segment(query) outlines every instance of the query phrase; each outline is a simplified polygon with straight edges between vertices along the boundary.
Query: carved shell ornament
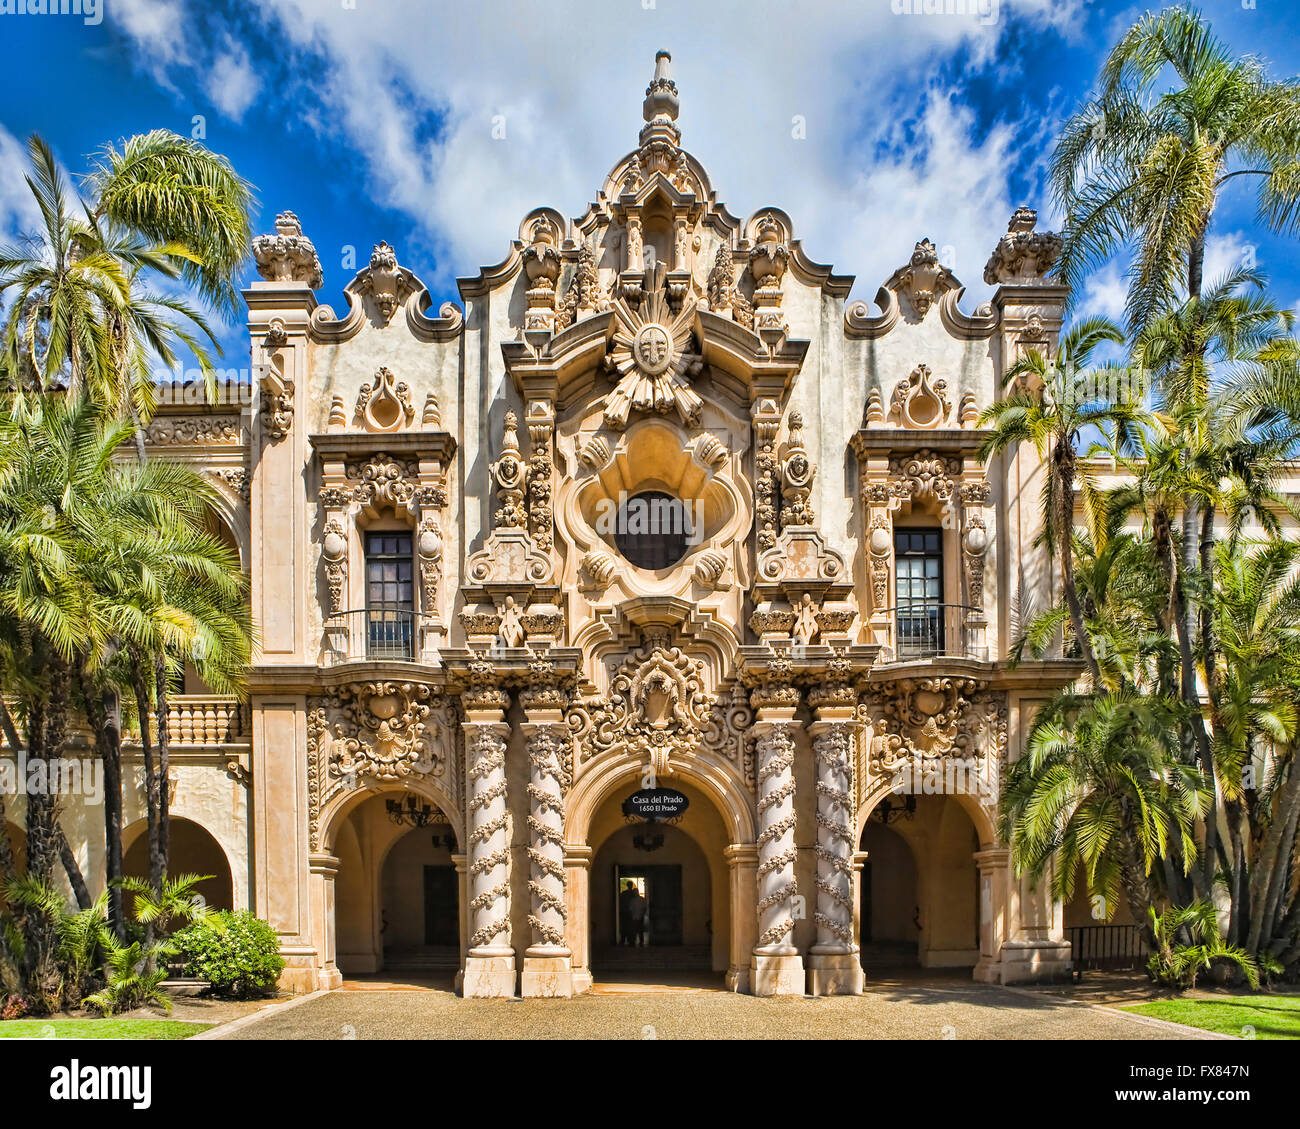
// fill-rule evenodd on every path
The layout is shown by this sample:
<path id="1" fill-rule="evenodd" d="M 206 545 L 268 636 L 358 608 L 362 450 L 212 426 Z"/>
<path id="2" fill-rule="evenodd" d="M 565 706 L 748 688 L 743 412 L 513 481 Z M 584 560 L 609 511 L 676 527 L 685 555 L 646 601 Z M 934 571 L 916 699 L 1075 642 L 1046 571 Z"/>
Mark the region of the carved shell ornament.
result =
<path id="1" fill-rule="evenodd" d="M 934 428 L 945 422 L 951 410 L 951 406 L 945 394 L 947 385 L 943 379 L 932 380 L 930 369 L 924 364 L 919 364 L 907 378 L 896 385 L 891 401 L 891 415 L 906 427 L 921 429 Z"/>
<path id="2" fill-rule="evenodd" d="M 702 401 L 692 388 L 687 377 L 699 371 L 700 358 L 689 350 L 695 303 L 687 301 L 674 316 L 664 289 L 656 288 L 634 310 L 623 298 L 614 304 L 618 326 L 613 335 L 613 347 L 605 363 L 619 374 L 619 381 L 607 399 L 603 418 L 609 426 L 623 429 L 633 409 L 663 414 L 675 413 L 687 427 L 698 424 Z"/>
<path id="3" fill-rule="evenodd" d="M 374 379 L 361 387 L 355 410 L 369 432 L 386 432 L 396 430 L 411 423 L 415 414 L 408 385 L 404 382 L 399 382 L 389 368 L 381 367 L 377 371 Z"/>

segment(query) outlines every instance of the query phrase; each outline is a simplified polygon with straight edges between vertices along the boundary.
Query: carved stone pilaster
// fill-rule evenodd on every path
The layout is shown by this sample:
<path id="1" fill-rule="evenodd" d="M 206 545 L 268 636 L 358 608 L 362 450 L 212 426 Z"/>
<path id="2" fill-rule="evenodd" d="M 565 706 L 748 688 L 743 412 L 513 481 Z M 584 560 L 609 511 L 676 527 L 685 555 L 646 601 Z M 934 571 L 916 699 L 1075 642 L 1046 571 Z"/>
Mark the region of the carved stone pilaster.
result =
<path id="1" fill-rule="evenodd" d="M 527 473 L 527 494 L 528 528 L 538 552 L 550 554 L 553 543 L 553 518 L 552 499 L 554 411 L 552 403 L 538 399 L 528 405 L 527 424 L 530 442 L 530 454 Z"/>
<path id="2" fill-rule="evenodd" d="M 790 526 L 811 526 L 815 524 L 815 515 L 810 500 L 812 482 L 815 476 L 815 468 L 809 458 L 803 442 L 803 414 L 796 411 L 790 414 L 789 435 L 782 467 L 782 496 L 781 523 L 783 528 Z"/>
<path id="3" fill-rule="evenodd" d="M 760 553 L 775 547 L 779 529 L 778 523 L 777 496 L 780 470 L 775 444 L 780 418 L 779 406 L 772 400 L 762 399 L 754 404 L 751 412 L 755 439 L 756 501 L 755 523 L 758 549 Z"/>
<path id="4" fill-rule="evenodd" d="M 509 730 L 499 709 L 469 709 L 464 727 L 466 743 L 468 810 L 468 839 L 471 933 L 463 981 L 463 995 L 477 997 L 513 996 L 515 992 L 514 952 L 511 944 L 510 819 L 506 801 L 507 784 L 505 763 Z"/>
<path id="5" fill-rule="evenodd" d="M 754 301 L 754 330 L 771 349 L 777 347 L 788 332 L 781 307 L 783 295 L 781 283 L 790 258 L 790 251 L 783 228 L 771 213 L 767 213 L 758 220 L 755 243 L 749 261 L 749 269 L 755 280 Z"/>

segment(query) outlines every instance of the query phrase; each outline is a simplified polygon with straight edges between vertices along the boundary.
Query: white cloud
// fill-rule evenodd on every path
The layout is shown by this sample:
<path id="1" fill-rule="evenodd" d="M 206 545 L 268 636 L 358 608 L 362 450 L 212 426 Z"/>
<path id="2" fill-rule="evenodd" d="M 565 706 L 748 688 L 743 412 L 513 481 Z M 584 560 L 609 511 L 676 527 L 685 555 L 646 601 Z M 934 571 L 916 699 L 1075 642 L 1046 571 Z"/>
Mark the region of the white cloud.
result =
<path id="1" fill-rule="evenodd" d="M 0 236 L 7 240 L 29 233 L 39 228 L 41 221 L 40 210 L 25 180 L 29 164 L 26 145 L 0 125 Z"/>
<path id="2" fill-rule="evenodd" d="M 1105 316 L 1121 324 L 1125 324 L 1125 309 L 1127 301 L 1128 284 L 1117 260 L 1112 260 L 1086 280 L 1083 298 L 1079 305 L 1080 313 Z"/>
<path id="3" fill-rule="evenodd" d="M 690 4 L 663 0 L 648 8 L 635 0 L 600 3 L 428 5 L 417 0 L 345 7 L 336 0 L 281 0 L 258 9 L 281 59 L 290 59 L 300 118 L 341 129 L 365 166 L 340 171 L 385 204 L 409 215 L 425 238 L 443 252 L 438 274 L 412 262 L 434 286 L 501 259 L 524 213 L 542 203 L 579 216 L 616 160 L 637 143 L 643 93 L 657 47 L 671 49 L 682 102 L 683 143 L 709 170 L 720 199 L 741 217 L 772 204 L 790 213 L 809 256 L 859 276 L 858 291 L 868 298 L 923 235 L 955 250 L 955 270 L 978 296 L 983 265 L 1015 204 L 1006 187 L 1011 158 L 1033 133 L 1000 124 L 978 143 L 969 140 L 974 114 L 940 93 L 932 79 L 938 63 L 964 48 L 976 62 L 990 58 L 1013 13 L 1071 35 L 1077 23 L 1080 0 L 1001 0 L 991 26 L 969 16 L 895 15 L 890 3 L 832 0 L 795 9 L 772 2 Z M 357 231 L 357 245 L 400 233 Z M 806 140 L 791 137 L 796 115 L 805 123 Z M 160 6 L 166 0 L 130 0 L 131 6 Z M 505 138 L 493 138 L 494 120 L 504 124 Z"/>
<path id="4" fill-rule="evenodd" d="M 231 119 L 239 121 L 256 99 L 261 89 L 261 82 L 251 63 L 247 50 L 232 39 L 227 38 L 225 50 L 215 55 L 209 65 L 205 89 L 217 107 Z"/>
<path id="5" fill-rule="evenodd" d="M 188 58 L 185 48 L 184 29 L 188 17 L 180 0 L 113 0 L 108 6 L 109 14 L 134 41 L 139 59 L 155 77 L 165 82 L 166 69 L 174 64 L 187 62 Z"/>

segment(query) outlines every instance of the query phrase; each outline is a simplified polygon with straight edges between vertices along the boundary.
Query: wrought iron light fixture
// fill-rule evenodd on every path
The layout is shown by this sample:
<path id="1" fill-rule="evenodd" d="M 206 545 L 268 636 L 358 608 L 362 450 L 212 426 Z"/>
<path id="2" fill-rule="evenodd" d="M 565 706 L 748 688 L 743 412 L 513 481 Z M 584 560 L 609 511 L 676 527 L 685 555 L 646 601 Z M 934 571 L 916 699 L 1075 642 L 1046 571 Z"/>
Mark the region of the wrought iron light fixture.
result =
<path id="1" fill-rule="evenodd" d="M 632 842 L 635 849 L 651 852 L 659 849 L 664 845 L 665 837 L 662 830 L 654 829 L 652 824 L 649 828 L 634 835 Z"/>
<path id="2" fill-rule="evenodd" d="M 893 802 L 889 796 L 884 797 L 873 811 L 872 816 L 881 823 L 887 825 L 896 821 L 900 818 L 910 820 L 914 818 L 917 806 L 915 795 L 907 794 L 901 804 Z"/>
<path id="3" fill-rule="evenodd" d="M 440 813 L 432 806 L 419 800 L 413 794 L 407 794 L 404 800 L 390 799 L 386 801 L 386 808 L 389 820 L 396 825 L 404 824 L 417 828 L 421 828 L 441 817 Z"/>

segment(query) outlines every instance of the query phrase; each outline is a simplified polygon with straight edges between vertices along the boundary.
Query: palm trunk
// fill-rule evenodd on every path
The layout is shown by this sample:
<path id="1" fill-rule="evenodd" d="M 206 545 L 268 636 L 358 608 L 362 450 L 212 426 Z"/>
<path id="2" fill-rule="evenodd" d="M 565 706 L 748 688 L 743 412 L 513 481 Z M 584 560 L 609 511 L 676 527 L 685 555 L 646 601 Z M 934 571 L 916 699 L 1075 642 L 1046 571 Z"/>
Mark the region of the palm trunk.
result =
<path id="1" fill-rule="evenodd" d="M 0 789 L 0 885 L 6 884 L 17 877 L 16 863 L 7 831 L 7 818 L 4 789 Z M 0 697 L 0 722 L 6 742 L 15 758 L 15 772 L 17 772 L 17 758 L 23 747 L 6 703 Z"/>
<path id="2" fill-rule="evenodd" d="M 131 657 L 131 677 L 137 705 L 146 791 L 150 869 L 150 884 L 156 896 L 161 896 L 163 876 L 159 818 L 158 781 L 154 765 L 153 748 L 150 733 L 151 703 L 144 679 L 145 656 L 133 650 Z"/>
<path id="3" fill-rule="evenodd" d="M 79 910 L 89 909 L 93 903 L 79 864 L 64 831 L 60 824 L 56 822 L 54 828 L 59 855 Z"/>
<path id="4" fill-rule="evenodd" d="M 1245 947 L 1249 953 L 1257 953 L 1266 927 L 1271 925 L 1281 894 L 1294 844 L 1294 819 L 1300 812 L 1300 768 L 1293 758 L 1287 781 L 1281 788 L 1274 817 L 1265 836 L 1252 880 L 1251 899 L 1254 910 L 1249 925 Z"/>
<path id="5" fill-rule="evenodd" d="M 1067 440 L 1058 440 L 1052 454 L 1055 464 L 1056 489 L 1052 491 L 1058 512 L 1054 515 L 1061 563 L 1062 589 L 1069 611 L 1073 630 L 1090 677 L 1094 693 L 1101 688 L 1100 672 L 1087 632 L 1082 607 L 1078 596 L 1074 573 L 1072 536 L 1074 525 L 1073 451 Z"/>
<path id="6" fill-rule="evenodd" d="M 120 731 L 117 719 L 118 702 L 112 689 L 100 692 L 85 669 L 83 660 L 81 675 L 82 695 L 104 776 L 104 813 L 106 860 L 106 878 L 109 904 L 108 913 L 110 926 L 120 941 L 125 941 L 125 919 L 123 913 L 123 894 L 119 884 L 123 875 L 122 824 L 123 800 Z"/>
<path id="7" fill-rule="evenodd" d="M 169 842 L 169 739 L 167 670 L 162 654 L 155 658 L 154 672 L 157 721 L 156 730 L 158 753 L 159 795 L 159 849 L 161 872 L 164 877 L 168 874 Z"/>
<path id="8" fill-rule="evenodd" d="M 1125 841 L 1121 851 L 1120 879 L 1131 914 L 1142 931 L 1148 945 L 1154 947 L 1155 939 L 1150 923 L 1150 910 L 1152 902 L 1148 878 L 1139 864 L 1135 847 L 1135 836 L 1130 833 L 1125 835 Z"/>

